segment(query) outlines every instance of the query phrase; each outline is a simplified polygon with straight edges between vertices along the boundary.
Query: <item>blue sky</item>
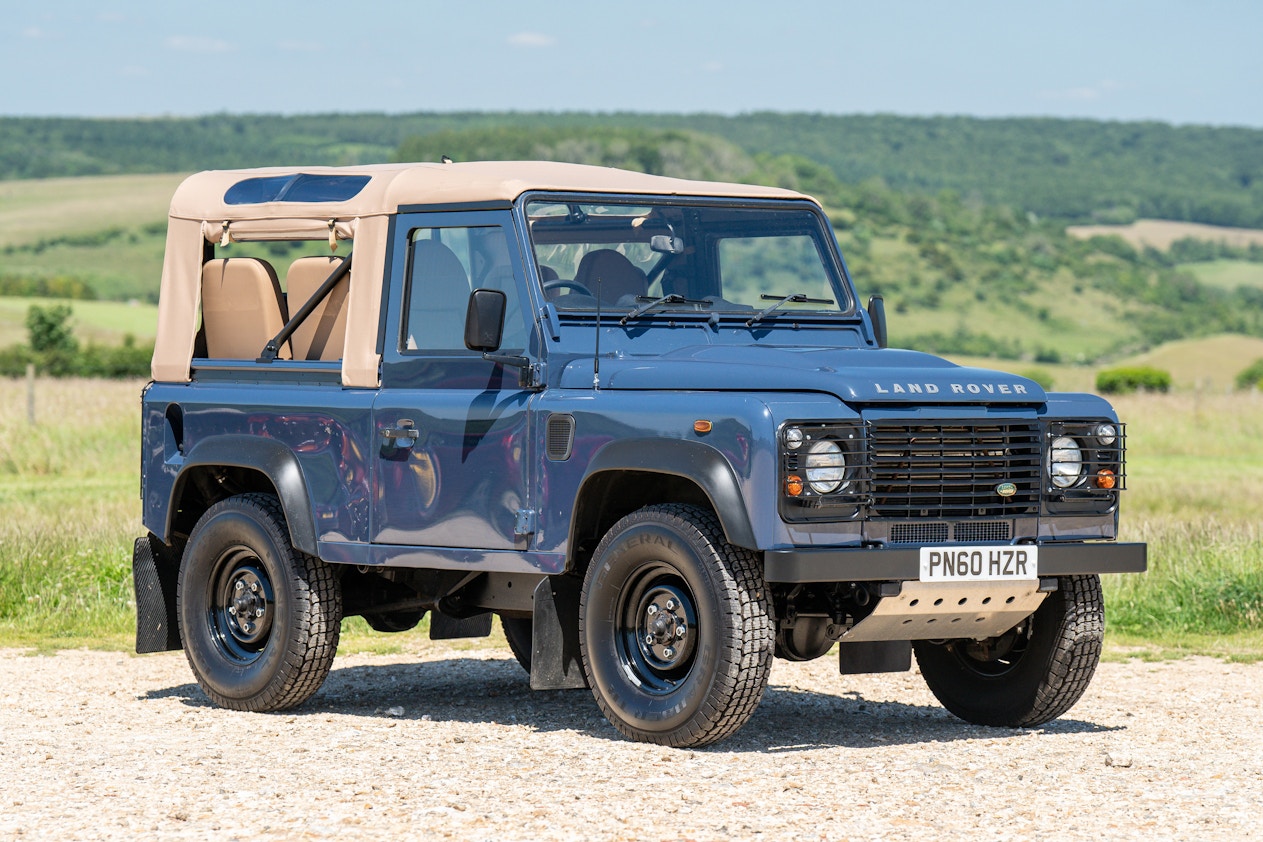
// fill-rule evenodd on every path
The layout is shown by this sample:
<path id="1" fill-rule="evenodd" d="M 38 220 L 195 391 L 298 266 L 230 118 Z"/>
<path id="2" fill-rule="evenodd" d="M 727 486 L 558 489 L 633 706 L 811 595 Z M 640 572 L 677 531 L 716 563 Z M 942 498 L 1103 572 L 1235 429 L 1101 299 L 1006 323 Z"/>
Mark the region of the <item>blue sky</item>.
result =
<path id="1" fill-rule="evenodd" d="M 1008 2 L 973 0 L 950 2 L 686 2 L 400 2 L 287 2 L 221 3 L 0 0 L 0 69 L 6 82 L 0 97 L 1 115 L 128 116 L 188 115 L 224 112 L 306 113 L 336 111 L 568 110 L 738 113 L 757 110 L 928 115 L 1053 116 L 1263 127 L 1263 3 L 1257 0 Z"/>

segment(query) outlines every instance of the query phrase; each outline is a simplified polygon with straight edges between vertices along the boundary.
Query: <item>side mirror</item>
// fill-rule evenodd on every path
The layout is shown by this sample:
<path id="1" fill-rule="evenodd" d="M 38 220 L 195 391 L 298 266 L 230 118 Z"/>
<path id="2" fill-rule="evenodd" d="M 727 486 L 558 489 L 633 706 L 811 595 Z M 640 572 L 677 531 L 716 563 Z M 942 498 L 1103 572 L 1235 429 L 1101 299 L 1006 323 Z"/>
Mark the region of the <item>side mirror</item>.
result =
<path id="1" fill-rule="evenodd" d="M 875 338 L 879 348 L 886 348 L 888 339 L 886 316 L 884 306 L 884 299 L 882 295 L 872 295 L 868 301 L 867 310 L 873 330 Z"/>
<path id="2" fill-rule="evenodd" d="M 469 296 L 465 322 L 464 339 L 465 346 L 472 351 L 493 352 L 499 349 L 502 339 L 507 302 L 507 297 L 504 291 L 480 288 L 473 291 Z"/>

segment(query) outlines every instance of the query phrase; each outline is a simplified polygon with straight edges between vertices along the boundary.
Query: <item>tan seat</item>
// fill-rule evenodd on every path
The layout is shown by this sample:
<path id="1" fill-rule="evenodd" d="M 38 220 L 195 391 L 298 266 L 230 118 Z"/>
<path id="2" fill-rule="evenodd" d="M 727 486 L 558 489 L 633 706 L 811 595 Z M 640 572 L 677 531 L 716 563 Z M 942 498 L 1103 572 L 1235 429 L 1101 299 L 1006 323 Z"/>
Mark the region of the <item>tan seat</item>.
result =
<path id="1" fill-rule="evenodd" d="M 647 291 L 647 279 L 645 273 L 633 265 L 627 257 L 612 249 L 597 249 L 584 255 L 576 271 L 575 281 L 600 298 L 603 304 L 615 305 L 625 296 L 644 296 Z"/>
<path id="2" fill-rule="evenodd" d="M 204 264 L 202 272 L 202 311 L 208 357 L 220 359 L 256 359 L 270 339 L 277 335 L 287 320 L 286 309 L 275 271 L 266 261 L 254 258 L 216 258 Z M 287 342 L 278 356 L 289 359 L 289 347 Z"/>
<path id="3" fill-rule="evenodd" d="M 293 355 L 295 360 L 337 360 L 342 358 L 345 339 L 349 285 L 349 275 L 342 278 L 310 315 L 297 327 L 291 337 Z M 286 297 L 289 313 L 292 319 L 341 264 L 344 258 L 332 256 L 310 256 L 296 259 L 291 265 L 286 275 Z"/>

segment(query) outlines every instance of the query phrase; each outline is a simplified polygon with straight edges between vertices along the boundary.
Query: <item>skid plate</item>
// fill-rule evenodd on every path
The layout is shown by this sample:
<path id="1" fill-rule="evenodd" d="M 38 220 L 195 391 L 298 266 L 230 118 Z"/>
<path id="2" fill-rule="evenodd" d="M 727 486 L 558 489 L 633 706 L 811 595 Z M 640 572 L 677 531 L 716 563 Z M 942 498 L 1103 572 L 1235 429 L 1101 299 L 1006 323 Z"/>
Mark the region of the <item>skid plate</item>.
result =
<path id="1" fill-rule="evenodd" d="M 841 641 L 870 641 L 967 638 L 982 639 L 996 636 L 1010 629 L 1037 609 L 1047 594 L 1039 592 L 1039 580 L 1016 580 L 965 582 L 904 582 L 900 595 L 883 597 L 870 615 L 854 626 L 842 636 Z"/>

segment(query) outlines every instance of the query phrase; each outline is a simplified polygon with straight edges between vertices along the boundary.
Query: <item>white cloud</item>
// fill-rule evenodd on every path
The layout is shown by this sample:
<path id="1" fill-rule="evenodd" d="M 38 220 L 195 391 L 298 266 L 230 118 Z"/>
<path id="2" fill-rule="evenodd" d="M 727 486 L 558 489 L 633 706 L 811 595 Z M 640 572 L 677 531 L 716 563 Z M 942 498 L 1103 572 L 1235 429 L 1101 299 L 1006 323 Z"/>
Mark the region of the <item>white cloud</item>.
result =
<path id="1" fill-rule="evenodd" d="M 24 38 L 36 40 L 46 37 L 46 33 L 38 27 L 31 26 L 22 30 L 22 37 Z"/>
<path id="2" fill-rule="evenodd" d="M 219 39 L 197 36 L 171 36 L 165 39 L 164 46 L 168 49 L 176 51 L 209 54 L 230 52 L 234 50 L 233 46 L 227 42 Z"/>
<path id="3" fill-rule="evenodd" d="M 549 48 L 557 45 L 557 39 L 549 35 L 536 32 L 524 31 L 509 36 L 506 40 L 512 46 L 528 48 Z"/>

